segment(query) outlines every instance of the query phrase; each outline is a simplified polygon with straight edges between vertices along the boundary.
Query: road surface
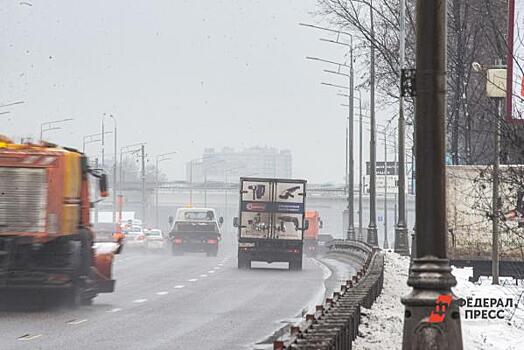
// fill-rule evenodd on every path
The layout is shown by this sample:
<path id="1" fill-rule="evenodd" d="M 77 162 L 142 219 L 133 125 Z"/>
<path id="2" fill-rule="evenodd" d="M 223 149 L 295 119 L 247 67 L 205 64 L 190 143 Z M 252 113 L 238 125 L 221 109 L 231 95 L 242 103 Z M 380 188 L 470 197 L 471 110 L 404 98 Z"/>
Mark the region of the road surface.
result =
<path id="1" fill-rule="evenodd" d="M 314 303 L 324 288 L 325 269 L 316 260 L 305 259 L 303 272 L 294 272 L 283 269 L 287 264 L 275 265 L 253 264 L 260 268 L 243 271 L 236 268 L 236 244 L 231 240 L 223 243 L 218 257 L 207 257 L 203 254 L 188 254 L 178 257 L 167 254 L 146 254 L 128 251 L 117 257 L 115 267 L 116 293 L 99 295 L 92 306 L 83 306 L 73 310 L 61 305 L 36 311 L 22 312 L 0 311 L 0 349 L 7 349 L 238 349 L 253 348 L 256 343 L 265 339 L 282 325 L 282 321 L 299 315 L 306 305 Z"/>

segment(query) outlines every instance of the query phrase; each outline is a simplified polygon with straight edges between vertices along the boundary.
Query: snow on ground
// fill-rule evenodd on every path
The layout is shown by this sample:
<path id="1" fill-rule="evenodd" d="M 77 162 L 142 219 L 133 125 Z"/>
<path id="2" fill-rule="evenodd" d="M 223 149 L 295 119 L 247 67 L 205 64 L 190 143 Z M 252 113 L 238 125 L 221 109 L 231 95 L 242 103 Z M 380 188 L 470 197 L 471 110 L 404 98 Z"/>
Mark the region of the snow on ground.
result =
<path id="1" fill-rule="evenodd" d="M 452 291 L 460 298 L 502 298 L 505 302 L 506 298 L 514 298 L 514 308 L 503 308 L 505 318 L 489 320 L 481 319 L 465 319 L 465 310 L 467 306 L 461 307 L 461 320 L 464 349 L 482 350 L 487 349 L 513 350 L 521 349 L 524 338 L 524 287 L 521 282 L 516 286 L 514 280 L 501 278 L 501 285 L 492 285 L 490 278 L 481 278 L 478 283 L 472 283 L 467 280 L 472 274 L 471 268 L 453 269 L 458 284 Z M 400 302 L 400 298 L 408 294 L 410 289 L 406 284 L 410 259 L 391 252 L 387 252 L 385 258 L 385 268 L 384 289 L 370 310 L 362 308 L 363 316 L 358 336 L 353 345 L 355 350 L 397 349 L 401 349 L 404 307 Z M 475 310 L 483 310 L 480 308 L 471 308 Z"/>

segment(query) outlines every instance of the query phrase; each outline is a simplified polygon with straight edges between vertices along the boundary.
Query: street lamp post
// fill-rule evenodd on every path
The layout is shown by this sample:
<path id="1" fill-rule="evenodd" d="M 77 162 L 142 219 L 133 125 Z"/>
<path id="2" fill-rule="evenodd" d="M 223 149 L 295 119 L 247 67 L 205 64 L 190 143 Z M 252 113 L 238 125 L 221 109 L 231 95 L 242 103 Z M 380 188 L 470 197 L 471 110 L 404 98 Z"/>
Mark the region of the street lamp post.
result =
<path id="1" fill-rule="evenodd" d="M 447 255 L 445 143 L 446 89 L 446 0 L 417 0 L 416 31 L 416 69 L 417 73 L 416 86 L 416 160 L 417 193 L 416 200 L 416 254 L 410 266 L 408 284 L 412 289 L 410 294 L 401 299 L 405 307 L 403 334 L 403 349 L 450 349 L 463 350 L 458 300 L 452 295 L 451 287 L 456 285 L 456 279 L 452 274 L 449 260 Z M 431 322 L 430 315 L 437 309 L 443 317 L 438 323 Z"/>
<path id="2" fill-rule="evenodd" d="M 325 70 L 326 72 L 335 74 L 342 75 L 348 78 L 348 85 L 347 89 L 349 90 L 348 103 L 349 107 L 348 122 L 348 131 L 347 136 L 349 149 L 346 147 L 348 154 L 346 161 L 348 165 L 346 174 L 348 191 L 347 195 L 348 223 L 346 238 L 349 240 L 355 240 L 354 215 L 354 146 L 353 148 L 354 132 L 353 124 L 354 120 L 354 78 L 353 55 L 353 35 L 349 33 L 312 25 L 304 24 L 301 23 L 301 25 L 337 34 L 336 40 L 322 39 L 321 40 L 347 47 L 350 61 L 349 67 L 347 65 L 316 58 L 309 57 L 307 58 L 338 65 L 338 71 L 333 71 Z M 340 41 L 340 35 L 344 35 L 350 38 L 350 44 Z M 349 69 L 349 74 L 341 73 L 341 67 L 348 67 Z"/>
<path id="3" fill-rule="evenodd" d="M 389 249 L 388 234 L 388 215 L 387 211 L 388 207 L 387 205 L 388 195 L 388 180 L 387 182 L 388 174 L 388 163 L 387 152 L 388 154 L 387 147 L 387 133 L 385 128 L 383 133 L 384 137 L 384 238 L 383 249 Z"/>
<path id="4" fill-rule="evenodd" d="M 108 116 L 113 120 L 114 126 L 113 136 L 114 142 L 114 151 L 113 174 L 112 180 L 113 184 L 113 222 L 117 222 L 117 216 L 116 218 L 117 212 L 117 154 L 118 150 L 117 145 L 117 122 L 115 117 L 111 114 Z"/>
<path id="5" fill-rule="evenodd" d="M 41 123 L 40 130 L 40 139 L 42 142 L 43 138 L 43 134 L 47 131 L 62 129 L 58 126 L 52 126 L 58 124 L 65 122 L 75 120 L 72 118 L 67 118 L 65 119 L 57 120 L 46 122 Z"/>
<path id="6" fill-rule="evenodd" d="M 119 177 L 119 183 L 118 188 L 120 200 L 121 201 L 120 206 L 120 211 L 121 211 L 123 204 L 123 165 L 122 167 L 123 161 L 123 154 L 128 153 L 133 153 L 140 152 L 141 148 L 138 148 L 141 146 L 146 144 L 144 143 L 137 143 L 135 144 L 127 145 L 120 148 Z"/>
<path id="7" fill-rule="evenodd" d="M 378 246 L 378 237 L 376 221 L 376 146 L 375 103 L 375 50 L 374 35 L 373 2 L 370 0 L 370 21 L 371 25 L 370 28 L 371 34 L 370 81 L 370 122 L 371 126 L 370 139 L 370 179 L 369 190 L 370 194 L 369 198 L 370 204 L 370 218 L 367 235 L 367 243 L 373 246 Z"/>
<path id="8" fill-rule="evenodd" d="M 159 226 L 159 163 L 163 161 L 171 160 L 173 158 L 164 158 L 167 156 L 172 155 L 178 153 L 175 151 L 171 152 L 169 152 L 157 155 L 156 157 L 155 174 L 155 220 L 156 228 L 160 227 Z"/>
<path id="9" fill-rule="evenodd" d="M 398 133 L 398 192 L 397 196 L 398 202 L 398 219 L 395 214 L 397 222 L 395 228 L 395 234 L 394 251 L 402 255 L 409 255 L 408 233 L 406 216 L 405 193 L 406 180 L 405 176 L 406 172 L 405 161 L 405 125 L 404 108 L 402 88 L 402 84 L 400 84 L 399 99 Z M 400 48 L 399 52 L 400 58 L 400 72 L 404 68 L 405 60 L 405 0 L 400 0 Z"/>

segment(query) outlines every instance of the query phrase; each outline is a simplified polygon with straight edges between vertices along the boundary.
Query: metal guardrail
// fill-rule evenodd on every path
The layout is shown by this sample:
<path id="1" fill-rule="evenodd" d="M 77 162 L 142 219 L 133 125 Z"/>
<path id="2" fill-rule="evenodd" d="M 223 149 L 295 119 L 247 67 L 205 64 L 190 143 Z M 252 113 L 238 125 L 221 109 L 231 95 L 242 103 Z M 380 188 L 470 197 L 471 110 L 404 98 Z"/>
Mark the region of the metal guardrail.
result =
<path id="1" fill-rule="evenodd" d="M 351 349 L 353 340 L 357 337 L 361 313 L 361 307 L 370 308 L 375 300 L 381 292 L 383 286 L 384 256 L 378 248 L 374 248 L 362 242 L 335 240 L 329 244 L 330 248 L 328 255 L 342 255 L 357 263 L 358 271 L 353 277 L 340 287 L 340 291 L 334 292 L 332 298 L 327 298 L 322 305 L 317 305 L 314 313 L 306 315 L 304 320 L 298 325 L 291 326 L 288 334 L 273 342 L 273 350 L 300 349 L 304 350 L 317 349 L 334 350 Z"/>

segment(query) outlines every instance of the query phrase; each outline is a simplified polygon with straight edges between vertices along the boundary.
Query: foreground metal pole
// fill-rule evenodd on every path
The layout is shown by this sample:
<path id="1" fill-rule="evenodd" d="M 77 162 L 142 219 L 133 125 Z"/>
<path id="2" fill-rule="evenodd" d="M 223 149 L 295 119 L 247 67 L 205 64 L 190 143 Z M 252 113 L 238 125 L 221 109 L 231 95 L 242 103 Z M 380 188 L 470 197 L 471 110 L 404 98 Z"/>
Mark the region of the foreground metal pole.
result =
<path id="1" fill-rule="evenodd" d="M 375 137 L 376 139 L 375 106 L 375 51 L 374 42 L 373 3 L 374 2 L 370 1 L 371 40 L 370 76 L 370 146 L 370 182 L 369 189 L 370 193 L 369 197 L 370 203 L 370 220 L 368 225 L 367 238 L 367 243 L 376 247 L 378 246 L 378 237 L 376 221 L 376 144 Z"/>
<path id="2" fill-rule="evenodd" d="M 416 124 L 417 136 L 416 155 L 417 159 L 416 172 L 418 190 L 416 198 L 416 255 L 410 267 L 408 283 L 413 289 L 409 295 L 401 299 L 405 307 L 403 337 L 403 350 L 424 349 L 438 350 L 442 349 L 463 350 L 458 302 L 454 297 L 448 305 L 445 301 L 451 296 L 451 287 L 457 284 L 452 274 L 447 252 L 445 168 L 446 66 L 446 0 L 417 0 L 416 33 L 417 42 L 416 49 Z M 430 322 L 430 316 L 435 311 L 445 317 L 441 320 Z M 447 295 L 436 304 L 438 298 L 443 295 Z"/>
<path id="3" fill-rule="evenodd" d="M 398 166 L 398 214 L 397 223 L 395 229 L 395 236 L 394 251 L 404 256 L 409 255 L 408 234 L 406 215 L 405 194 L 406 178 L 405 161 L 406 157 L 405 152 L 405 128 L 404 103 L 402 93 L 402 87 L 400 87 L 399 102 L 398 133 L 398 157 L 399 161 Z M 400 69 L 404 69 L 405 55 L 405 0 L 400 0 Z"/>

